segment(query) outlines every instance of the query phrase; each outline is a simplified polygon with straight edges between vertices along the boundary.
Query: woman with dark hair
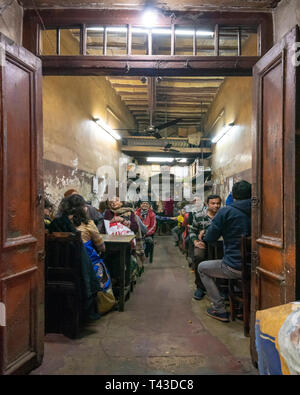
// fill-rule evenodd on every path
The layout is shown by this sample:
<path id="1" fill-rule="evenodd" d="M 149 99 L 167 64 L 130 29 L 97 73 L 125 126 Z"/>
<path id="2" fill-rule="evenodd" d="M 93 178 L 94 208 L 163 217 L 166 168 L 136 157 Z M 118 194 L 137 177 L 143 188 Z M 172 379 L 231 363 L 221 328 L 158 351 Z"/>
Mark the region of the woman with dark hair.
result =
<path id="1" fill-rule="evenodd" d="M 82 249 L 82 273 L 87 293 L 90 300 L 90 307 L 93 311 L 93 298 L 95 303 L 97 303 L 96 297 L 98 292 L 110 286 L 110 279 L 102 260 L 98 254 L 105 251 L 105 245 L 101 236 L 93 220 L 88 218 L 86 203 L 82 196 L 77 194 L 72 194 L 69 196 L 64 198 L 60 204 L 60 217 L 57 218 L 51 223 L 49 231 L 52 232 L 72 232 L 81 231 L 81 239 L 85 248 Z M 90 318 L 98 315 L 96 314 L 90 314 Z"/>
<path id="2" fill-rule="evenodd" d="M 86 208 L 86 212 L 87 218 L 92 219 L 99 230 L 99 232 L 102 228 L 103 224 L 103 214 L 90 204 L 89 204 L 85 201 L 84 203 Z M 68 189 L 64 194 L 64 198 L 59 205 L 57 212 L 57 217 L 62 217 L 63 205 L 66 201 L 66 199 L 73 195 L 80 196 L 82 197 L 77 190 L 73 189 Z"/>
<path id="3" fill-rule="evenodd" d="M 98 305 L 98 310 L 102 313 L 109 311 L 115 304 L 115 299 L 112 290 L 110 276 L 104 263 L 99 254 L 100 253 L 105 251 L 105 245 L 101 236 L 93 220 L 89 219 L 87 215 L 87 210 L 86 203 L 82 196 L 74 194 L 67 198 L 66 202 L 68 206 L 65 212 L 78 231 L 81 231 L 81 238 L 85 248 L 91 261 L 102 291 L 97 293 Z"/>
<path id="4" fill-rule="evenodd" d="M 89 219 L 87 213 L 87 209 L 85 201 L 81 195 L 73 194 L 66 199 L 66 203 L 65 208 L 63 205 L 63 214 L 66 214 L 77 230 L 81 232 L 81 237 L 84 244 L 89 254 L 94 254 L 94 249 L 98 252 L 105 252 L 105 245 L 99 232 L 93 220 Z"/>

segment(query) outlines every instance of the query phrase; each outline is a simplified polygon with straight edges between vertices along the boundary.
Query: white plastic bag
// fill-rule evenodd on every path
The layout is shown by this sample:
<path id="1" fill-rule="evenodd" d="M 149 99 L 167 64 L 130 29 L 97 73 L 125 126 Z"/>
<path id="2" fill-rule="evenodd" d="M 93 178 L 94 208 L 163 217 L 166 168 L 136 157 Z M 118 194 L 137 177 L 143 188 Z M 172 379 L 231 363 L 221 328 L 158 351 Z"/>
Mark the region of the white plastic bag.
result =
<path id="1" fill-rule="evenodd" d="M 104 220 L 105 225 L 106 233 L 110 235 L 110 234 L 117 235 L 134 235 L 134 232 L 132 231 L 127 227 L 119 222 L 111 222 L 108 220 Z"/>

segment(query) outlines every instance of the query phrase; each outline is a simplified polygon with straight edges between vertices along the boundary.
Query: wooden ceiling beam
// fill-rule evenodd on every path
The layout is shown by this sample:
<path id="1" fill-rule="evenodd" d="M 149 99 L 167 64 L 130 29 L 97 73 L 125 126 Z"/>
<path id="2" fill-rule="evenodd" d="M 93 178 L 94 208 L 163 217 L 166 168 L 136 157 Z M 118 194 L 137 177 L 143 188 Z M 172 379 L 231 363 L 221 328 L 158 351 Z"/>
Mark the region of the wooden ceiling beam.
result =
<path id="1" fill-rule="evenodd" d="M 157 84 L 157 91 L 179 89 L 185 90 L 194 89 L 199 89 L 204 90 L 209 92 L 213 92 L 217 90 L 221 84 L 218 83 L 217 86 L 209 86 L 210 83 L 195 82 L 193 83 L 177 82 L 173 84 L 170 82 L 168 83 L 163 83 Z M 127 79 L 125 83 L 120 83 L 120 81 L 116 82 L 110 82 L 114 89 L 122 89 L 135 88 L 139 90 L 143 90 L 148 88 L 146 84 L 136 84 L 133 80 L 131 85 Z"/>
<path id="2" fill-rule="evenodd" d="M 131 89 L 133 88 L 139 90 L 145 90 L 146 93 L 147 91 L 147 85 L 145 84 L 137 85 L 139 84 L 128 84 L 128 81 L 125 82 L 127 82 L 126 84 L 118 83 L 111 83 L 111 84 L 115 90 L 122 88 L 123 89 Z"/>
<path id="3" fill-rule="evenodd" d="M 160 94 L 166 94 L 172 92 L 176 93 L 181 92 L 190 94 L 193 93 L 210 94 L 214 94 L 218 91 L 219 87 L 205 87 L 201 88 L 197 87 L 183 87 L 185 86 L 179 87 L 169 87 L 171 86 L 166 87 L 166 86 L 162 88 L 163 87 L 158 86 L 157 93 Z"/>
<path id="4" fill-rule="evenodd" d="M 197 116 L 198 113 L 188 115 L 187 113 L 184 114 L 180 114 L 185 117 L 184 118 L 182 121 L 183 122 L 187 120 L 198 120 L 203 118 L 203 116 L 204 112 L 202 115 Z M 149 119 L 149 116 L 145 115 L 141 112 L 139 115 L 139 113 L 135 114 L 135 118 L 138 120 L 145 120 Z M 168 120 L 173 120 L 178 118 L 178 114 L 180 113 L 174 113 L 172 114 L 168 114 Z M 157 119 L 161 119 L 163 121 L 166 119 L 165 114 L 161 113 L 162 114 L 157 114 Z"/>
<path id="5" fill-rule="evenodd" d="M 206 76 L 251 76 L 253 67 L 261 57 L 257 56 L 245 57 L 227 56 L 194 56 L 190 57 L 182 56 L 131 56 L 118 56 L 117 59 L 113 56 L 41 56 L 43 69 L 43 75 L 58 75 L 97 76 L 120 75 L 124 74 L 146 76 L 195 76 L 199 75 Z M 214 92 L 210 90 L 209 93 Z"/>
<path id="6" fill-rule="evenodd" d="M 178 98 L 178 100 L 168 100 L 168 106 L 171 105 L 181 105 L 179 104 L 193 105 L 199 107 L 203 106 L 208 108 L 211 105 L 212 101 L 209 102 L 207 101 L 204 102 L 197 100 L 198 101 L 187 99 Z M 167 102 L 165 101 L 157 101 L 157 104 L 164 104 Z"/>
<path id="7" fill-rule="evenodd" d="M 185 82 L 189 83 L 198 82 L 218 82 L 222 83 L 224 79 L 224 77 L 169 77 L 167 76 L 162 78 L 162 83 L 163 81 L 174 82 Z M 137 76 L 124 76 L 120 77 L 108 76 L 107 78 L 110 82 L 125 81 L 136 81 L 141 82 L 141 77 Z"/>
<path id="8" fill-rule="evenodd" d="M 167 152 L 163 151 L 162 147 L 158 148 L 153 146 L 134 146 L 130 147 L 128 146 L 124 146 L 120 148 L 122 152 L 131 156 L 149 156 L 149 154 L 153 155 L 166 157 L 170 156 L 175 157 L 192 157 L 202 155 L 206 157 L 210 156 L 212 152 L 211 148 L 181 148 L 175 147 L 180 152 Z"/>
<path id="9" fill-rule="evenodd" d="M 165 106 L 161 105 L 157 105 L 155 111 L 157 112 L 162 111 L 166 113 L 168 113 L 174 111 L 174 110 L 183 108 L 184 109 L 189 109 L 192 111 L 199 111 L 205 109 L 207 110 L 209 106 L 199 106 L 201 105 L 196 106 L 190 103 L 184 104 L 177 104 L 171 103 L 173 104 L 168 103 L 167 110 Z M 127 105 L 130 111 L 140 110 L 144 108 L 146 112 L 147 108 L 146 106 L 142 104 L 143 105 Z M 203 112 L 207 112 L 205 111 L 200 111 Z"/>
<path id="10" fill-rule="evenodd" d="M 187 101 L 181 100 L 181 102 L 179 97 L 178 101 L 174 101 L 176 100 L 165 102 L 167 101 L 157 101 L 157 104 L 161 103 L 160 104 L 160 108 L 165 108 L 166 112 L 168 108 L 173 107 L 177 107 L 183 105 L 181 106 L 192 108 L 190 107 L 201 108 L 209 108 L 209 107 L 211 103 L 206 103 Z M 135 100 L 136 104 L 136 106 L 140 107 L 144 107 L 145 103 Z M 128 103 L 128 106 L 134 106 L 135 104 L 131 101 L 127 102 L 126 100 L 125 103 Z"/>
<path id="11" fill-rule="evenodd" d="M 194 92 L 192 97 L 191 97 L 189 92 L 187 91 L 183 91 L 181 92 L 181 96 L 187 96 L 188 98 L 195 99 L 199 98 L 200 99 L 208 99 L 213 100 L 215 93 L 201 93 L 201 90 L 198 90 L 198 93 Z M 139 92 L 125 91 L 118 91 L 118 93 L 122 98 L 126 99 L 128 97 L 130 100 L 133 96 L 140 97 L 147 97 L 147 91 L 143 92 L 137 91 Z M 178 92 L 169 91 L 165 94 L 163 90 L 162 92 L 158 92 L 157 95 L 158 98 L 162 97 L 163 98 L 167 97 L 178 96 Z"/>

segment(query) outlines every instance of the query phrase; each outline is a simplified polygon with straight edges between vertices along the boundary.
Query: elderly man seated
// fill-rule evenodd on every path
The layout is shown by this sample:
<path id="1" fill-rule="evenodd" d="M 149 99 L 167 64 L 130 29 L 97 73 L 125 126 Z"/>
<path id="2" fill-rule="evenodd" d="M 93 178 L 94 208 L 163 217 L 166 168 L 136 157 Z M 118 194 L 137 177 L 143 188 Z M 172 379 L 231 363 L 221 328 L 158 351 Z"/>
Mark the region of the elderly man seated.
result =
<path id="1" fill-rule="evenodd" d="M 234 201 L 231 205 L 221 208 L 216 214 L 208 228 L 200 232 L 200 238 L 207 243 L 215 243 L 222 235 L 224 243 L 224 256 L 222 260 L 211 260 L 201 262 L 198 266 L 198 271 L 202 282 L 212 303 L 212 307 L 207 310 L 207 315 L 224 322 L 229 322 L 229 317 L 224 304 L 224 297 L 221 296 L 215 282 L 215 278 L 236 279 L 241 278 L 242 264 L 242 260 L 240 248 L 241 235 L 249 236 L 251 233 L 251 184 L 244 180 L 233 184 L 232 193 Z"/>
<path id="2" fill-rule="evenodd" d="M 148 201 L 142 201 L 140 205 L 140 208 L 136 211 L 136 215 L 140 218 L 143 223 L 147 228 L 147 230 L 146 234 L 144 238 L 145 250 L 145 255 L 147 258 L 149 254 L 149 262 L 152 263 L 153 261 L 153 254 L 154 242 L 153 237 L 156 230 L 156 218 L 155 214 L 150 205 Z"/>

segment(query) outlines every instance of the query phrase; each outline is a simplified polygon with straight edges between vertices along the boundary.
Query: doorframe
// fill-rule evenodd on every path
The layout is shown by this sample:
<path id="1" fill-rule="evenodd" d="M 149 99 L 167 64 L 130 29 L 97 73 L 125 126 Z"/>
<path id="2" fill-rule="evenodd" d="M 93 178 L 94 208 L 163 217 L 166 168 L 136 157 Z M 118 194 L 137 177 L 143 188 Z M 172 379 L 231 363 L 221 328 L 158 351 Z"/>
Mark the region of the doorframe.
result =
<path id="1" fill-rule="evenodd" d="M 140 13 L 135 11 L 113 10 L 65 10 L 26 10 L 24 14 L 23 37 L 23 44 L 25 48 L 32 52 L 42 60 L 43 76 L 59 76 L 63 75 L 76 76 L 107 76 L 111 75 L 126 76 L 230 76 L 234 77 L 253 76 L 252 68 L 263 55 L 269 51 L 274 44 L 273 37 L 273 24 L 272 13 L 249 12 L 178 12 L 176 22 L 186 26 L 196 19 L 197 23 L 206 22 L 229 25 L 240 23 L 244 26 L 251 25 L 257 25 L 260 39 L 259 56 L 244 57 L 220 56 L 166 56 L 160 55 L 130 56 L 88 56 L 84 55 L 72 56 L 41 56 L 39 49 L 39 38 L 42 27 L 67 27 L 84 24 L 100 24 L 109 21 L 115 24 L 134 24 L 140 17 Z M 173 22 L 171 14 L 162 18 L 161 25 L 169 26 Z"/>
<path id="2" fill-rule="evenodd" d="M 73 27 L 79 28 L 83 37 L 86 26 L 99 25 L 112 25 L 141 26 L 141 11 L 129 10 L 118 10 L 68 9 L 54 10 L 50 9 L 32 10 L 24 11 L 23 34 L 23 46 L 34 54 L 42 59 L 43 67 L 43 75 L 94 75 L 155 76 L 211 76 L 215 75 L 226 76 L 252 76 L 252 66 L 273 46 L 273 22 L 272 13 L 260 12 L 221 12 L 169 11 L 159 15 L 157 25 L 161 27 L 172 27 L 176 25 L 185 27 L 213 26 L 215 30 L 215 38 L 218 37 L 218 26 L 226 26 L 257 27 L 258 40 L 258 56 L 240 56 L 154 55 L 96 56 L 84 55 L 84 48 L 80 44 L 80 55 L 72 56 L 40 56 L 40 41 L 41 31 L 45 29 L 68 28 Z"/>

